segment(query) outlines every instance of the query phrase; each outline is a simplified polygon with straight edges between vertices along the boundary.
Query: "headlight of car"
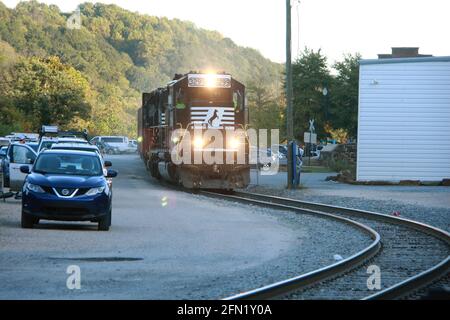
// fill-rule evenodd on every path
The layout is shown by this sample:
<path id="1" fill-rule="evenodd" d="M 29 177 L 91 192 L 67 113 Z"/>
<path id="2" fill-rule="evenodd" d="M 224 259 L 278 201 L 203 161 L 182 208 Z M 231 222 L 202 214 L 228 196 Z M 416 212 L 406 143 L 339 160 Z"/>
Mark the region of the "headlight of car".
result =
<path id="1" fill-rule="evenodd" d="M 34 192 L 39 193 L 45 193 L 45 191 L 38 185 L 33 184 L 29 183 L 27 183 L 26 186 L 27 189 Z"/>
<path id="2" fill-rule="evenodd" d="M 86 193 L 86 195 L 91 196 L 93 196 L 101 193 L 105 190 L 105 186 L 101 186 L 103 187 L 98 187 L 89 189 Z"/>

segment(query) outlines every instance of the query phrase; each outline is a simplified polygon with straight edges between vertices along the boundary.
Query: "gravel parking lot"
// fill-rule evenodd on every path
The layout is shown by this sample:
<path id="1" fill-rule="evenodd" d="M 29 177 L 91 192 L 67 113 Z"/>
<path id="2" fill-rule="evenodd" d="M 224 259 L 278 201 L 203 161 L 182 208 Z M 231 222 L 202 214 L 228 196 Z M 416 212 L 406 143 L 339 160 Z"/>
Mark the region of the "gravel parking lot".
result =
<path id="1" fill-rule="evenodd" d="M 336 254 L 346 257 L 358 251 L 368 244 L 371 239 L 347 225 L 314 217 L 261 208 L 194 195 L 169 189 L 149 177 L 137 155 L 110 156 L 114 169 L 119 170 L 119 177 L 114 180 L 114 194 L 112 227 L 109 232 L 97 232 L 95 224 L 44 222 L 32 230 L 20 229 L 20 202 L 12 199 L 0 204 L 0 299 L 176 299 L 180 298 L 197 299 L 221 298 L 280 280 L 333 263 Z M 70 265 L 78 265 L 81 269 L 81 290 L 69 290 L 66 286 L 66 268 Z"/>

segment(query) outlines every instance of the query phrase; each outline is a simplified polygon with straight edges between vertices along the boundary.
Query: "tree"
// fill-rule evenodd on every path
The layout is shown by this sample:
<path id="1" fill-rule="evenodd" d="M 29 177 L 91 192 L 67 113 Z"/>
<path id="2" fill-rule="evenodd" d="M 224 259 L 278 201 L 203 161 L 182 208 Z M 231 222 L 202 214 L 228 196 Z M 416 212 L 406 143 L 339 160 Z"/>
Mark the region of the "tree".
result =
<path id="1" fill-rule="evenodd" d="M 333 128 L 337 129 L 338 128 L 346 130 L 350 137 L 356 137 L 357 133 L 358 98 L 359 80 L 359 61 L 362 55 L 358 54 L 352 55 L 344 55 L 344 61 L 336 62 L 333 67 L 337 72 L 331 94 L 332 109 L 331 113 L 332 117 L 331 123 Z"/>
<path id="2" fill-rule="evenodd" d="M 332 81 L 327 65 L 327 60 L 320 50 L 316 51 L 306 48 L 294 62 L 292 66 L 293 82 L 293 108 L 294 136 L 299 140 L 303 140 L 303 133 L 308 130 L 309 125 L 308 121 L 315 118 L 315 129 L 320 138 L 326 135 L 325 129 L 326 121 L 326 105 L 322 91 L 324 87 L 328 87 Z"/>
<path id="3" fill-rule="evenodd" d="M 263 85 L 264 84 L 252 82 L 247 87 L 247 92 L 250 121 L 251 126 L 256 129 L 280 129 L 281 125 L 283 103 L 277 95 L 276 90 Z"/>
<path id="4" fill-rule="evenodd" d="M 24 58 L 11 69 L 3 94 L 9 99 L 11 104 L 21 113 L 23 118 L 28 119 L 32 130 L 37 130 L 42 124 L 52 124 L 66 127 L 78 119 L 83 119 L 90 118 L 91 106 L 90 100 L 91 94 L 88 82 L 81 74 L 72 67 L 64 64 L 56 57 L 52 57 L 45 59 L 33 57 L 28 59 Z"/>

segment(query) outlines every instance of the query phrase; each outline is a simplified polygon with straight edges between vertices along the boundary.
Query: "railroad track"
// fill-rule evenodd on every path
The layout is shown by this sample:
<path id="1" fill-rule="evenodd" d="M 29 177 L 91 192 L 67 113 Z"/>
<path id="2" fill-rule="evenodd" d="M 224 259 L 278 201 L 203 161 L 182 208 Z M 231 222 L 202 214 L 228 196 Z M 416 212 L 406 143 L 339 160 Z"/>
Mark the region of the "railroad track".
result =
<path id="1" fill-rule="evenodd" d="M 450 269 L 450 234 L 442 230 L 419 222 L 383 214 L 266 195 L 242 192 L 225 193 L 220 192 L 200 191 L 203 195 L 282 210 L 331 218 L 353 226 L 370 235 L 373 241 L 369 246 L 357 253 L 335 264 L 288 279 L 226 298 L 230 300 L 264 299 L 396 299 L 409 296 L 420 297 L 418 292 L 427 293 L 422 289 L 440 279 L 448 282 Z M 381 277 L 381 290 L 369 290 L 367 283 L 369 267 L 379 268 Z"/>

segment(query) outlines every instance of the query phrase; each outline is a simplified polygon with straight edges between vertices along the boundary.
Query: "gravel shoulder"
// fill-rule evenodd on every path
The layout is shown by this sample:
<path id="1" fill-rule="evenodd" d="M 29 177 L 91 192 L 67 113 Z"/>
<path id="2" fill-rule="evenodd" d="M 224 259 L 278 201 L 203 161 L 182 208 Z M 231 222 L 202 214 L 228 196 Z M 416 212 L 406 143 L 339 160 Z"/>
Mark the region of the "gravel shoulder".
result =
<path id="1" fill-rule="evenodd" d="M 350 185 L 324 180 L 330 173 L 302 174 L 302 188 L 297 190 L 287 190 L 285 185 L 286 173 L 279 173 L 274 176 L 260 176 L 259 185 L 256 185 L 255 172 L 253 172 L 252 180 L 253 184 L 244 191 L 275 195 L 308 201 L 390 214 L 394 212 L 399 212 L 400 216 L 432 225 L 450 232 L 450 187 L 420 186 L 370 186 Z"/>

